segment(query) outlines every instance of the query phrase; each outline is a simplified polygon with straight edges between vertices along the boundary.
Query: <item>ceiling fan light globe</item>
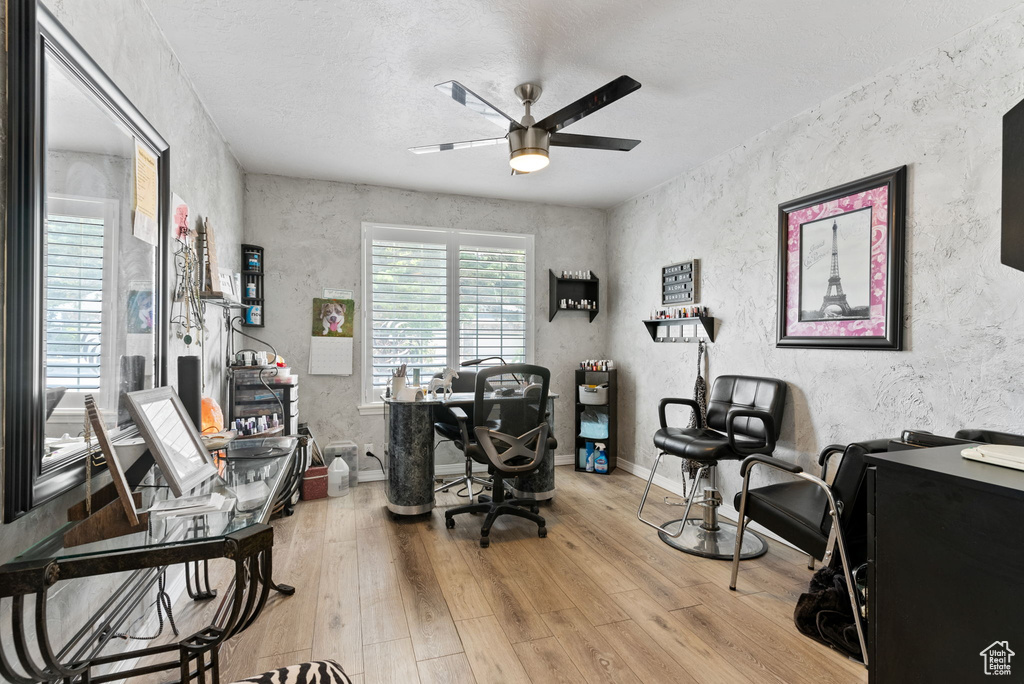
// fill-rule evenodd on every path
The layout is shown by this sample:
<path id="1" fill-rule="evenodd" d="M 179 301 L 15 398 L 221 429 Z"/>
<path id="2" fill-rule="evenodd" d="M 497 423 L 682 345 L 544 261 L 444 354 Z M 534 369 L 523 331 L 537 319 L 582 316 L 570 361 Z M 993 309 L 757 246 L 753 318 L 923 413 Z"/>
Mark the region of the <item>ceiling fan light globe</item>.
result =
<path id="1" fill-rule="evenodd" d="M 549 160 L 547 151 L 539 148 L 524 148 L 510 153 L 510 166 L 515 170 L 521 173 L 529 173 L 538 171 L 548 166 Z"/>

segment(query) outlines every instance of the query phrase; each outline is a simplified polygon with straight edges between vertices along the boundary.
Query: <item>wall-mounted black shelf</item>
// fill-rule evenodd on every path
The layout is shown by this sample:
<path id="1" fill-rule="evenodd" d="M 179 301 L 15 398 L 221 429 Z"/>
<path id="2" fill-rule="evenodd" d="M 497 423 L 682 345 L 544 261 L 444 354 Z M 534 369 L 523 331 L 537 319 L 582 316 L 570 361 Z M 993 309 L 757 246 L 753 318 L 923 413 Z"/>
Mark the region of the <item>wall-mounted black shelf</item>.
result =
<path id="1" fill-rule="evenodd" d="M 264 304 L 264 278 L 266 269 L 264 247 L 248 244 L 241 244 L 242 260 L 242 284 L 241 300 L 247 314 L 250 306 L 258 306 L 260 311 L 259 324 L 250 323 L 248 315 L 243 318 L 242 325 L 246 327 L 265 327 L 266 308 Z M 255 296 L 247 296 L 249 284 L 254 284 L 256 289 Z M 254 267 L 249 261 L 255 254 L 259 267 Z"/>
<path id="2" fill-rule="evenodd" d="M 574 398 L 575 430 L 574 467 L 576 471 L 586 472 L 585 461 L 586 442 L 601 443 L 606 445 L 605 453 L 608 463 L 608 474 L 612 473 L 617 466 L 618 441 L 617 436 L 617 396 L 618 390 L 617 369 L 602 371 L 577 370 L 575 372 Z M 605 439 L 581 436 L 583 412 L 589 409 L 608 414 L 608 435 Z M 608 382 L 608 402 L 602 405 L 584 404 L 579 401 L 579 386 L 586 384 L 602 384 Z M 602 476 L 606 473 L 594 473 Z"/>
<path id="3" fill-rule="evenodd" d="M 549 323 L 559 311 L 585 312 L 590 314 L 590 323 L 594 320 L 599 312 L 599 280 L 591 271 L 592 279 L 564 278 L 557 276 L 554 271 L 549 269 Z M 562 299 L 573 301 L 589 300 L 595 303 L 593 309 L 560 308 L 559 303 Z"/>
<path id="4" fill-rule="evenodd" d="M 643 321 L 651 337 L 655 342 L 664 343 L 676 343 L 695 342 L 700 338 L 705 338 L 710 342 L 715 342 L 715 317 L 707 316 L 670 319 L 647 320 Z M 658 326 L 688 326 L 694 324 L 698 325 L 697 336 L 687 338 L 682 336 L 658 338 Z"/>

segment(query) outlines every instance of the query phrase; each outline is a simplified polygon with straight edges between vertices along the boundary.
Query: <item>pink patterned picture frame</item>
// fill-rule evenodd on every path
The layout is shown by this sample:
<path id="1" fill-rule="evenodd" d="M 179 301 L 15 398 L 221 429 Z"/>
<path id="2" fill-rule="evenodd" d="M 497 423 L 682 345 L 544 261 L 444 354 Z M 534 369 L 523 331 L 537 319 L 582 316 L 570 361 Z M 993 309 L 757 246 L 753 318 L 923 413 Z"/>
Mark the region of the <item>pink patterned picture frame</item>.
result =
<path id="1" fill-rule="evenodd" d="M 888 171 L 781 204 L 779 208 L 779 274 L 777 347 L 808 348 L 902 350 L 904 246 L 907 166 Z"/>

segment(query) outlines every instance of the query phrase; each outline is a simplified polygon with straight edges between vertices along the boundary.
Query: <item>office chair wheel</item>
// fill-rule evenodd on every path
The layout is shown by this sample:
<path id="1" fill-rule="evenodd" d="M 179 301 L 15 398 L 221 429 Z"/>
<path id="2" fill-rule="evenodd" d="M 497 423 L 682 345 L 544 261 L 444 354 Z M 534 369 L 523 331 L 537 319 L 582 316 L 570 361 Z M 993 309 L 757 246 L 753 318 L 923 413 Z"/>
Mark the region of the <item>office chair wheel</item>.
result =
<path id="1" fill-rule="evenodd" d="M 539 507 L 537 504 L 533 504 L 530 508 L 530 511 L 534 514 L 539 514 Z"/>
<path id="2" fill-rule="evenodd" d="M 542 538 L 546 538 L 547 534 L 547 530 L 545 526 L 542 526 L 538 528 L 538 537 Z"/>
<path id="3" fill-rule="evenodd" d="M 479 544 L 481 548 L 488 548 L 489 546 L 489 538 L 487 537 L 481 537 L 480 540 Z"/>
<path id="4" fill-rule="evenodd" d="M 445 524 L 446 528 L 450 529 L 454 528 L 455 524 L 454 518 L 449 517 L 445 519 Z"/>

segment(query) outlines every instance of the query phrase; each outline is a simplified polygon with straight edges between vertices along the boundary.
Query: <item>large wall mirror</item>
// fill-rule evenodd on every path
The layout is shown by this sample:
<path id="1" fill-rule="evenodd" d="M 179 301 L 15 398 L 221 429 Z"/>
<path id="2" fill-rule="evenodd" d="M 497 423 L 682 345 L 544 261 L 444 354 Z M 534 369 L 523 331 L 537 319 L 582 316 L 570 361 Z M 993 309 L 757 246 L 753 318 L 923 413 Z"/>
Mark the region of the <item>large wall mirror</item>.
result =
<path id="1" fill-rule="evenodd" d="M 93 394 L 114 441 L 137 434 L 125 405 L 123 393 L 165 384 L 165 365 L 169 181 L 169 145 L 42 4 L 20 1 L 9 6 L 9 165 L 6 305 L 4 522 L 9 522 L 85 481 L 84 396 Z"/>

